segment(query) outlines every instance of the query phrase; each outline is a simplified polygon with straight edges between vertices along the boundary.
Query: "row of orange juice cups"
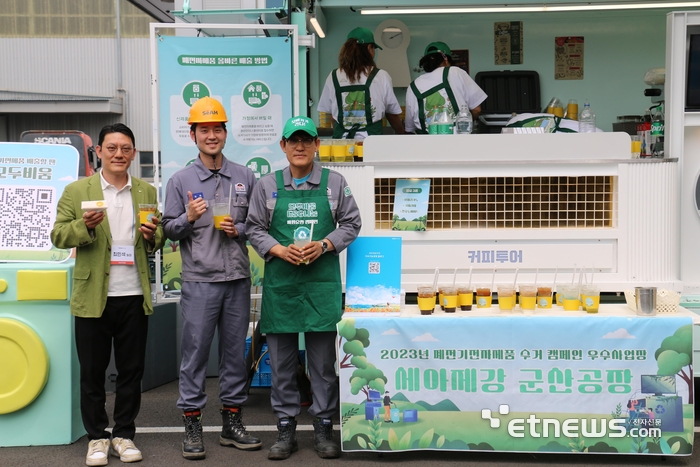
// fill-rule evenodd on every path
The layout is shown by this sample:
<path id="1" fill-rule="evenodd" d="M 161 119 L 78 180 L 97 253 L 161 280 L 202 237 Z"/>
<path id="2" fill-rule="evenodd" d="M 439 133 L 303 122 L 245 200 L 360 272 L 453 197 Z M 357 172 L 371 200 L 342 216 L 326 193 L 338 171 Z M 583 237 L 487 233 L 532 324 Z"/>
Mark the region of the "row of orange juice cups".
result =
<path id="1" fill-rule="evenodd" d="M 331 161 L 334 162 L 352 162 L 363 157 L 363 140 L 341 139 L 321 139 L 321 143 L 319 149 L 319 157 L 320 161 L 325 162 Z"/>
<path id="2" fill-rule="evenodd" d="M 436 297 L 442 310 L 447 313 L 455 312 L 458 308 L 463 311 L 470 311 L 475 303 L 477 308 L 490 308 L 493 303 L 491 285 L 440 285 L 436 287 L 429 285 L 422 285 L 417 288 L 417 299 L 419 309 L 422 315 L 428 315 L 433 313 L 436 303 Z M 514 284 L 497 284 L 497 303 L 501 311 L 510 312 L 518 305 L 522 311 L 533 311 L 538 308 L 543 309 L 551 309 L 553 305 L 553 295 L 551 286 L 540 286 L 532 284 L 522 284 L 517 287 L 518 295 Z M 582 309 L 590 313 L 597 313 L 600 301 L 600 291 L 598 285 L 557 284 L 556 304 L 567 311 L 576 311 Z"/>

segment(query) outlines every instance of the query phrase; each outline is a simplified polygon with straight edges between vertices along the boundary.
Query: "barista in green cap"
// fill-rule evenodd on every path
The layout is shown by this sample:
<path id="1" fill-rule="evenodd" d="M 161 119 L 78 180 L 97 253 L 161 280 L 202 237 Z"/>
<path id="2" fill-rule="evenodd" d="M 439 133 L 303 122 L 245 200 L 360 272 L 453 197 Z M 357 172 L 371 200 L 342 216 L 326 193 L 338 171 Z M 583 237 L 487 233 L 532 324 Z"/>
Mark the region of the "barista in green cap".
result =
<path id="1" fill-rule="evenodd" d="M 444 105 L 447 109 L 448 114 L 453 115 L 458 113 L 462 105 L 468 105 L 475 122 L 481 111 L 481 103 L 487 98 L 486 94 L 462 68 L 452 66 L 453 62 L 450 48 L 443 42 L 432 42 L 426 47 L 425 52 L 419 63 L 426 73 L 415 79 L 411 84 L 406 94 L 406 109 L 405 128 L 407 133 L 427 134 L 429 121 Z"/>
<path id="2" fill-rule="evenodd" d="M 369 135 L 382 135 L 382 120 L 385 116 L 396 134 L 404 134 L 403 124 L 400 117 L 402 110 L 394 93 L 391 77 L 386 71 L 378 69 L 374 61 L 376 49 L 382 49 L 374 41 L 373 33 L 367 28 L 358 27 L 350 31 L 339 55 L 339 68 L 330 73 L 325 83 L 318 105 L 318 111 L 331 114 L 334 122 L 333 138 L 362 139 Z"/>
<path id="3" fill-rule="evenodd" d="M 309 411 L 314 418 L 314 449 L 321 458 L 335 458 L 340 456 L 339 444 L 333 438 L 333 417 L 337 420 L 339 399 L 338 378 L 335 371 L 336 353 L 336 325 L 341 319 L 342 288 L 338 255 L 358 236 L 361 226 L 360 213 L 350 188 L 341 173 L 324 168 L 312 159 L 320 144 L 314 122 L 307 117 L 297 116 L 286 121 L 280 146 L 289 161 L 288 167 L 263 177 L 255 186 L 249 204 L 246 232 L 251 245 L 266 262 L 260 326 L 266 337 L 272 375 L 271 406 L 277 418 L 278 438 L 268 453 L 268 459 L 285 459 L 298 449 L 296 437 L 296 416 L 301 412 L 300 395 L 297 387 L 298 333 L 304 333 L 307 360 L 313 398 Z"/>

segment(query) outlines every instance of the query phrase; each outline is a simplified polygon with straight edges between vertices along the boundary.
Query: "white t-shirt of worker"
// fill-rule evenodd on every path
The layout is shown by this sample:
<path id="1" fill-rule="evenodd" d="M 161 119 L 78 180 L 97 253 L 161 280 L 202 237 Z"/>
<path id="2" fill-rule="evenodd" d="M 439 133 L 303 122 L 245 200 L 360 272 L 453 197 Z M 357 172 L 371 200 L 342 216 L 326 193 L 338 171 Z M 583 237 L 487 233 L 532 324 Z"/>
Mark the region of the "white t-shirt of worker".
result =
<path id="1" fill-rule="evenodd" d="M 448 74 L 448 81 L 458 105 L 460 107 L 466 103 L 471 110 L 478 107 L 488 96 L 464 70 L 454 66 L 450 66 Z M 413 132 L 421 129 L 420 120 L 418 114 L 418 104 L 417 97 L 409 85 L 406 95 L 406 104 L 405 127 L 406 132 Z M 419 76 L 414 82 L 420 93 L 423 93 L 442 82 L 444 67 L 438 67 L 437 69 Z M 451 104 L 445 89 L 441 89 L 439 93 L 444 100 L 444 105 L 449 106 L 448 111 L 451 114 L 457 113 L 460 109 L 451 109 Z M 428 106 L 424 106 L 424 111 L 429 111 Z"/>
<path id="2" fill-rule="evenodd" d="M 371 101 L 373 122 L 379 121 L 387 114 L 397 115 L 401 114 L 402 110 L 394 93 L 392 79 L 386 71 L 380 69 L 372 81 L 369 89 Z M 351 82 L 343 70 L 338 69 L 328 75 L 317 107 L 318 112 L 330 113 L 335 121 L 338 122 L 339 108 L 333 81 L 332 73 L 337 73 L 338 82 L 341 87 L 366 84 L 367 74 L 361 74 L 359 82 Z M 366 123 L 366 118 L 364 118 L 364 92 L 358 91 L 363 94 L 361 98 L 357 95 L 347 92 L 342 93 L 343 105 L 343 122 L 346 129 L 344 136 L 348 135 L 347 130 L 354 124 L 359 122 L 364 129 Z M 367 131 L 357 131 L 355 139 L 364 139 L 367 135 Z"/>

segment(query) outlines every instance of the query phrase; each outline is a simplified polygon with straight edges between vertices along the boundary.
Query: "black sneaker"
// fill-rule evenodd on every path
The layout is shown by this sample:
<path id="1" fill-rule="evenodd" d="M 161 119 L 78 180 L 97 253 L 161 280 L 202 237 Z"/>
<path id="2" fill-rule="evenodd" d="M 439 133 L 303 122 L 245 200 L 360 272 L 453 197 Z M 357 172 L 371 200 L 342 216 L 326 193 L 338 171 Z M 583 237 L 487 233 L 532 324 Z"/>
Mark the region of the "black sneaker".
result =
<path id="1" fill-rule="evenodd" d="M 221 408 L 223 426 L 220 438 L 220 444 L 223 446 L 233 446 L 242 450 L 256 450 L 260 449 L 262 444 L 260 439 L 250 434 L 246 429 L 242 421 L 241 407 L 234 407 L 230 408 Z"/>
<path id="2" fill-rule="evenodd" d="M 315 418 L 313 422 L 314 432 L 314 448 L 320 458 L 338 458 L 340 455 L 340 448 L 337 442 L 333 441 L 333 427 L 331 419 L 325 418 Z"/>
<path id="3" fill-rule="evenodd" d="M 191 460 L 204 459 L 206 454 L 203 442 L 201 418 L 201 412 L 197 411 L 183 413 L 183 419 L 185 426 L 185 437 L 182 450 L 183 457 Z"/>
<path id="4" fill-rule="evenodd" d="M 296 429 L 297 423 L 294 418 L 280 418 L 277 423 L 278 433 L 278 438 L 274 445 L 270 449 L 268 455 L 268 459 L 277 460 L 281 460 L 289 458 L 293 452 L 298 451 L 298 446 L 296 438 Z"/>

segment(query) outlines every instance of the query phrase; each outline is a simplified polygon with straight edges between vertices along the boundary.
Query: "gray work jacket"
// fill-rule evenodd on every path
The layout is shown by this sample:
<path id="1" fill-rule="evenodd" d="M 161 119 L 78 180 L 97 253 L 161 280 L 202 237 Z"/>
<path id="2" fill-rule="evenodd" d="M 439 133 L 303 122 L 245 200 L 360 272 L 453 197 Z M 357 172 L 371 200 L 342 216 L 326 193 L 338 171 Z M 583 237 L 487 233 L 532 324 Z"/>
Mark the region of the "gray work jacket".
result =
<path id="1" fill-rule="evenodd" d="M 247 239 L 245 222 L 248 211 L 248 204 L 256 179 L 254 173 L 246 167 L 223 158 L 222 167 L 217 174 L 212 173 L 197 157 L 194 163 L 176 172 L 168 181 L 162 223 L 166 238 L 179 241 L 182 261 L 182 280 L 200 282 L 220 282 L 250 277 L 250 270 L 248 252 L 246 244 Z M 213 203 L 227 199 L 231 191 L 231 216 L 239 234 L 238 238 L 230 238 L 222 231 L 215 229 L 213 223 Z M 208 204 L 208 208 L 201 218 L 191 224 L 187 219 L 188 192 L 201 193 Z"/>

